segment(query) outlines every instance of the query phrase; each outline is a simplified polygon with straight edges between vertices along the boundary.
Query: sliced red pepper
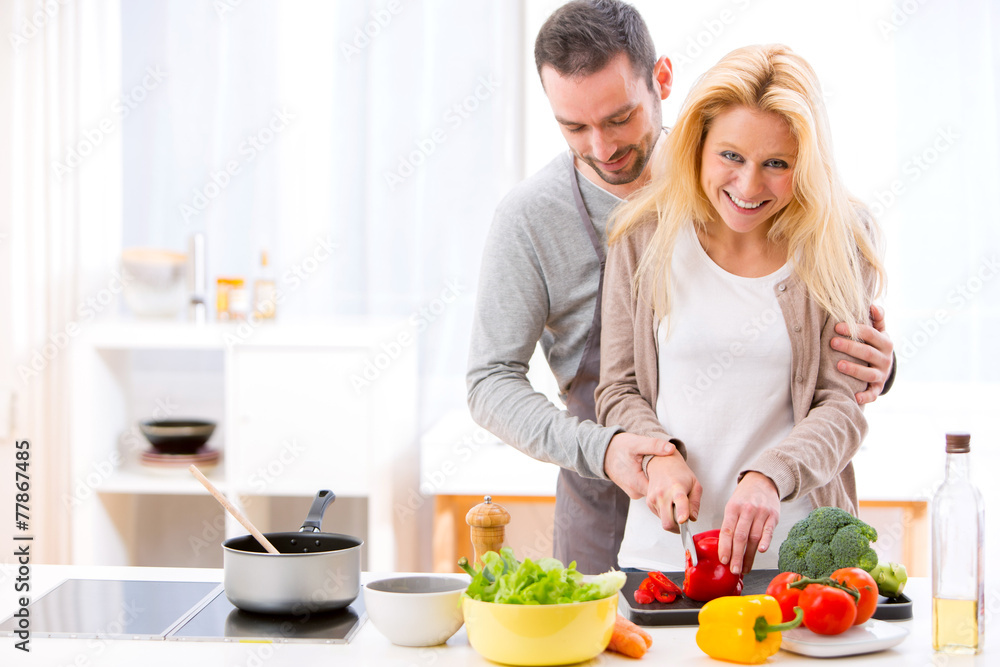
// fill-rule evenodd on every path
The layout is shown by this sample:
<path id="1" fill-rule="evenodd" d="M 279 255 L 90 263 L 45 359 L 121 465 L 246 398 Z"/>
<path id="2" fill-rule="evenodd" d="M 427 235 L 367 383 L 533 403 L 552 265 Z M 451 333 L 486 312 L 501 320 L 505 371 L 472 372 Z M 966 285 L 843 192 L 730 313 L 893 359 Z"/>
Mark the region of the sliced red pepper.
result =
<path id="1" fill-rule="evenodd" d="M 672 599 L 668 600 L 666 592 L 662 590 L 648 577 L 641 583 L 641 588 L 650 594 L 659 602 L 667 602 L 672 601 Z"/>
<path id="2" fill-rule="evenodd" d="M 634 598 L 637 603 L 643 605 L 647 604 L 651 604 L 655 599 L 652 593 L 644 589 L 640 586 L 634 593 Z"/>
<path id="3" fill-rule="evenodd" d="M 672 593 L 676 596 L 682 594 L 681 588 L 660 571 L 653 571 L 649 573 L 648 577 L 661 588 L 667 592 Z"/>
<path id="4" fill-rule="evenodd" d="M 651 592 L 658 602 L 665 603 L 673 602 L 676 598 L 677 593 L 681 590 L 660 572 L 654 571 L 649 573 L 643 583 L 650 592 Z"/>
<path id="5" fill-rule="evenodd" d="M 660 572 L 651 572 L 640 584 L 634 595 L 638 603 L 643 604 L 649 604 L 654 600 L 663 603 L 670 603 L 674 601 L 681 590 Z M 649 600 L 645 602 L 640 600 L 640 592 L 643 600 Z"/>
<path id="6" fill-rule="evenodd" d="M 676 595 L 672 593 L 661 594 L 659 593 L 654 593 L 657 601 L 663 603 L 671 603 L 676 599 Z"/>

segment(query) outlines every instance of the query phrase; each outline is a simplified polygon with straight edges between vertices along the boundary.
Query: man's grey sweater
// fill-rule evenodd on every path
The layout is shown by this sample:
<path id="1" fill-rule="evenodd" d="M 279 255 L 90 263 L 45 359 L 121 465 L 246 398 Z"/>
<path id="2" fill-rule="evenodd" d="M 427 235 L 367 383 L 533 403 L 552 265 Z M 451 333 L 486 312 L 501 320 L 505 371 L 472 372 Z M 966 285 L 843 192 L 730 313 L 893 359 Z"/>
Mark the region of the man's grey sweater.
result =
<path id="1" fill-rule="evenodd" d="M 487 240 L 481 267 L 467 375 L 468 401 L 473 419 L 507 443 L 534 458 L 570 469 L 586 477 L 607 479 L 602 466 L 610 438 L 621 429 L 601 427 L 592 422 L 580 420 L 554 405 L 546 396 L 534 390 L 526 376 L 530 359 L 539 340 L 564 402 L 580 363 L 593 319 L 599 282 L 599 261 L 575 205 L 569 177 L 570 154 L 566 152 L 514 188 L 499 204 Z M 606 251 L 608 216 L 620 200 L 572 170 L 579 183 L 585 206 Z"/>

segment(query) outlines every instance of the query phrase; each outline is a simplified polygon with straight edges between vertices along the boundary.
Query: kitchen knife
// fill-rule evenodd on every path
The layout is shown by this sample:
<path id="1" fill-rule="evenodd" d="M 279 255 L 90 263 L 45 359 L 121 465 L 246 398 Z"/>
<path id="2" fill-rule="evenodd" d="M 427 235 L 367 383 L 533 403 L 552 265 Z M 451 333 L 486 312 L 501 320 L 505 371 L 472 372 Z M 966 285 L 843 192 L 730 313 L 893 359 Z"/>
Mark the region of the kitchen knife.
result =
<path id="1" fill-rule="evenodd" d="M 673 510 L 675 523 L 678 524 L 681 540 L 687 556 L 690 557 L 692 565 L 697 565 L 697 555 L 689 525 L 690 517 L 683 523 L 677 522 L 676 509 L 674 505 Z"/>

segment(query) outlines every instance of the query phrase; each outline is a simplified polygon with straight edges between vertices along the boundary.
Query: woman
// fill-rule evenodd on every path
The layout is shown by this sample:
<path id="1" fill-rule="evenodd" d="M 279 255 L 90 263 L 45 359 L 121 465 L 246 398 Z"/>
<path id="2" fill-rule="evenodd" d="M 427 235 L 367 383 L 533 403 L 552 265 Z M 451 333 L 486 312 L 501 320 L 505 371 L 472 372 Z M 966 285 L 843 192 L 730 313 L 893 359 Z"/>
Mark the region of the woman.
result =
<path id="1" fill-rule="evenodd" d="M 683 569 L 684 555 L 679 540 L 664 531 L 690 518 L 703 530 L 722 527 L 719 556 L 734 572 L 749 571 L 756 554 L 781 543 L 791 525 L 817 506 L 834 505 L 857 514 L 857 499 L 851 460 L 868 428 L 855 394 L 863 384 L 836 371 L 841 355 L 830 348 L 836 322 L 864 323 L 884 280 L 875 227 L 863 205 L 847 193 L 834 167 L 828 123 L 819 84 L 811 67 L 785 46 L 753 46 L 733 51 L 698 80 L 687 99 L 654 168 L 662 175 L 621 208 L 612 231 L 603 295 L 601 377 L 596 398 L 600 423 L 673 440 L 682 454 L 649 460 L 650 490 L 645 500 L 632 500 L 619 562 L 623 568 Z M 775 566 L 776 547 L 758 559 L 758 565 Z"/>

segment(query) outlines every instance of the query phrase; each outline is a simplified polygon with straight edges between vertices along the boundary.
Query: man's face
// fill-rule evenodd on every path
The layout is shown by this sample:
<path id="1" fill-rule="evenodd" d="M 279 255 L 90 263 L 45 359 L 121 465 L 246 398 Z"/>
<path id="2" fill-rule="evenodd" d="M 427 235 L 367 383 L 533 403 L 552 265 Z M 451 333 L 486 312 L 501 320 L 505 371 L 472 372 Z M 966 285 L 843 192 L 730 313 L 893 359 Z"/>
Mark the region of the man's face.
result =
<path id="1" fill-rule="evenodd" d="M 627 56 L 623 53 L 614 58 L 605 68 L 591 75 L 564 78 L 551 66 L 542 66 L 541 77 L 544 89 L 564 137 L 586 173 L 588 166 L 593 173 L 586 175 L 593 180 L 595 175 L 609 185 L 626 187 L 605 189 L 631 191 L 643 184 L 641 177 L 661 128 L 661 111 L 660 96 L 651 91 L 649 83 L 634 73 Z"/>

